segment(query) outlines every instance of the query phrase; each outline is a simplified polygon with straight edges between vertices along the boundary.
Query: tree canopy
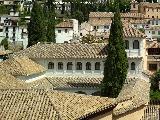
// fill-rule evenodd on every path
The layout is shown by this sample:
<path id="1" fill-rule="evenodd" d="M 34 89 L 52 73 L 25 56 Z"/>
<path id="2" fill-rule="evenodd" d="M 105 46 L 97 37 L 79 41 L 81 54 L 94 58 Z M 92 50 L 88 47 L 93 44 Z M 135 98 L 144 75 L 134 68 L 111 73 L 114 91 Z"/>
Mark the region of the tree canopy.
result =
<path id="1" fill-rule="evenodd" d="M 124 82 L 125 82 L 127 74 L 128 68 L 128 61 L 127 56 L 125 50 L 125 45 L 123 35 L 123 28 L 121 20 L 120 11 L 119 12 L 118 2 L 116 5 L 116 10 L 117 10 L 114 15 L 111 26 L 109 39 L 109 43 L 107 47 L 108 56 L 107 56 L 104 67 L 104 77 L 102 82 L 101 91 L 102 96 L 111 97 L 117 97 L 122 88 Z"/>
<path id="2" fill-rule="evenodd" d="M 43 42 L 47 40 L 46 35 L 46 25 L 44 21 L 44 14 L 42 8 L 42 7 L 39 3 L 35 1 L 33 4 L 33 7 L 31 13 L 31 17 L 30 22 L 28 26 L 28 46 L 34 45 L 35 44 L 39 42 Z"/>

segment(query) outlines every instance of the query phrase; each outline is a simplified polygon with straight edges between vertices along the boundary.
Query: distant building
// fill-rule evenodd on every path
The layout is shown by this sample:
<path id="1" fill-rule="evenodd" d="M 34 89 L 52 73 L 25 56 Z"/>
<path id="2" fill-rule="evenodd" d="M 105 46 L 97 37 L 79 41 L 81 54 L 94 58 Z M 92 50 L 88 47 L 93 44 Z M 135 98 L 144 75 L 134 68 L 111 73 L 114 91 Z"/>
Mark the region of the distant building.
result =
<path id="1" fill-rule="evenodd" d="M 70 41 L 71 40 L 78 36 L 78 20 L 74 19 L 67 19 L 69 20 L 64 20 L 64 21 L 56 25 L 55 31 L 56 37 L 56 43 L 65 43 L 65 42 L 69 43 Z"/>
<path id="2" fill-rule="evenodd" d="M 26 48 L 28 44 L 28 36 L 27 27 L 25 26 L 20 26 L 18 22 L 20 21 L 19 14 L 19 12 L 15 12 L 12 8 L 10 11 L 10 14 L 8 15 L 4 15 L 0 16 L 0 41 L 5 38 L 7 38 L 9 42 L 13 43 L 22 47 L 22 48 Z"/>

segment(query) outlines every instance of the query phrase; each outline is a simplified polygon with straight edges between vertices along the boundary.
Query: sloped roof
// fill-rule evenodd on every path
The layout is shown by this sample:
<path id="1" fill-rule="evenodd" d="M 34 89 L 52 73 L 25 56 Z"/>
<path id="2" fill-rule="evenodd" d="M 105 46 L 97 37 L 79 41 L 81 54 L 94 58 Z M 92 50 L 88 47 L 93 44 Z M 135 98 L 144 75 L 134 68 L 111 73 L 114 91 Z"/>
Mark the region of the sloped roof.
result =
<path id="1" fill-rule="evenodd" d="M 20 57 L 14 57 L 6 60 L 0 63 L 0 69 L 1 69 L 6 72 L 14 76 L 21 76 L 25 75 L 26 76 L 38 73 L 45 71 L 45 69 L 40 65 L 36 63 L 30 59 L 26 57 L 22 57 L 22 56 Z"/>
<path id="2" fill-rule="evenodd" d="M 71 20 L 66 20 L 56 25 L 56 28 L 73 28 L 73 21 Z"/>
<path id="3" fill-rule="evenodd" d="M 150 48 L 160 48 L 160 42 L 154 41 L 152 42 L 148 42 L 147 48 L 149 49 Z"/>
<path id="4" fill-rule="evenodd" d="M 43 44 L 39 43 L 39 44 L 34 45 L 28 48 L 14 54 L 16 56 L 26 56 L 30 58 L 105 58 L 107 56 L 106 53 L 106 44 L 102 43 L 103 44 L 89 44 L 71 43 L 67 44 L 63 43 L 59 43 Z"/>
<path id="5" fill-rule="evenodd" d="M 4 72 L 0 69 L 0 89 L 27 89 L 27 84 L 23 81 L 17 79 L 13 76 L 9 74 Z"/>
<path id="6" fill-rule="evenodd" d="M 109 25 L 113 22 L 110 20 L 106 20 L 108 19 L 104 20 L 91 20 L 87 22 L 93 26 L 105 25 Z"/>
<path id="7" fill-rule="evenodd" d="M 140 5 L 144 7 L 155 8 L 160 8 L 160 3 L 154 3 L 144 2 L 140 2 Z"/>
<path id="8" fill-rule="evenodd" d="M 129 81 L 125 83 L 119 95 L 116 99 L 117 103 L 119 103 L 114 109 L 113 111 L 114 115 L 117 115 L 125 113 L 139 107 L 148 103 L 149 101 L 149 97 L 150 85 L 149 81 L 142 80 L 137 78 L 131 78 L 133 79 L 127 80 Z"/>
<path id="9" fill-rule="evenodd" d="M 34 81 L 27 83 L 30 88 L 35 89 L 53 89 L 70 88 L 99 88 L 100 86 L 100 84 L 103 78 L 103 76 L 60 76 L 62 77 L 58 76 L 56 78 L 56 76 L 54 77 L 46 77 L 42 79 L 35 81 Z"/>
<path id="10" fill-rule="evenodd" d="M 105 97 L 93 96 L 78 94 L 74 94 L 62 92 L 60 92 L 55 91 L 48 94 L 52 102 L 53 104 L 54 102 L 55 109 L 58 110 L 59 114 L 60 115 L 62 120 L 72 120 L 85 118 L 90 115 L 105 109 L 107 109 L 114 106 L 114 99 Z"/>
<path id="11" fill-rule="evenodd" d="M 53 104 L 51 103 L 50 99 L 43 90 L 0 90 L 0 106 L 1 104 L 0 111 L 1 111 L 0 113 L 1 119 L 14 120 L 22 119 L 25 120 L 50 120 L 54 118 L 55 120 L 59 120 L 58 117 L 57 113 L 54 108 Z"/>
<path id="12" fill-rule="evenodd" d="M 90 18 L 95 17 L 101 18 L 103 17 L 110 18 L 111 18 L 115 15 L 111 12 L 90 12 L 89 16 Z M 134 18 L 144 18 L 144 14 L 140 13 L 121 13 L 121 17 L 124 18 L 131 18 L 129 17 Z"/>
<path id="13" fill-rule="evenodd" d="M 90 115 L 95 113 L 112 107 L 115 105 L 114 100 L 116 99 L 92 96 L 76 94 L 71 93 L 54 91 L 50 92 L 47 92 L 43 90 L 0 90 L 0 100 L 1 98 L 0 105 L 1 105 L 0 109 L 0 113 L 1 119 L 9 119 L 7 120 L 14 119 L 20 119 L 29 120 L 27 119 L 34 120 L 48 120 L 52 119 L 57 120 L 67 120 L 71 119 L 71 120 L 84 118 Z"/>

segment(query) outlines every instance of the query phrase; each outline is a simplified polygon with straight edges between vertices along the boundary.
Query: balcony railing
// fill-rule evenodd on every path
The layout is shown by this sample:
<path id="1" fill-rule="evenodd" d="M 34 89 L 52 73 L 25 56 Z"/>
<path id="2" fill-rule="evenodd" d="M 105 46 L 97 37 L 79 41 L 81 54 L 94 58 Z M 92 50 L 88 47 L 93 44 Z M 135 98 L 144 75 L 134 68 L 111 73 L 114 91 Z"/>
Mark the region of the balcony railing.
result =
<path id="1" fill-rule="evenodd" d="M 148 55 L 147 57 L 148 61 L 160 61 L 160 55 Z"/>
<path id="2" fill-rule="evenodd" d="M 134 49 L 136 50 L 126 50 L 127 54 L 127 57 L 134 57 L 141 56 L 140 51 L 139 49 Z"/>

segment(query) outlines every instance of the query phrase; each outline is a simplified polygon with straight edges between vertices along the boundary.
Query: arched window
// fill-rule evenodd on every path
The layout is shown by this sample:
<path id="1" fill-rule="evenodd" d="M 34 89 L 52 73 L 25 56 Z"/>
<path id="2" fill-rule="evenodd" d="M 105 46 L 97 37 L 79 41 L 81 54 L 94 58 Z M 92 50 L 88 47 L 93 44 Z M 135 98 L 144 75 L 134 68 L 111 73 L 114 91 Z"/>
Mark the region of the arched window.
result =
<path id="1" fill-rule="evenodd" d="M 100 62 L 96 62 L 95 65 L 95 70 L 100 70 Z"/>
<path id="2" fill-rule="evenodd" d="M 138 40 L 134 40 L 133 45 L 133 49 L 139 49 L 139 41 Z"/>
<path id="3" fill-rule="evenodd" d="M 76 70 L 82 70 L 82 63 L 81 62 L 77 62 L 76 66 Z"/>
<path id="4" fill-rule="evenodd" d="M 135 63 L 133 61 L 131 64 L 131 70 L 135 70 Z"/>
<path id="5" fill-rule="evenodd" d="M 67 65 L 67 70 L 72 70 L 72 66 L 73 66 L 72 62 L 68 62 Z"/>
<path id="6" fill-rule="evenodd" d="M 58 70 L 63 70 L 63 63 L 62 62 L 58 62 Z"/>
<path id="7" fill-rule="evenodd" d="M 125 40 L 125 49 L 129 49 L 129 41 L 127 40 Z"/>
<path id="8" fill-rule="evenodd" d="M 92 63 L 88 62 L 86 64 L 86 70 L 91 70 L 91 64 Z"/>
<path id="9" fill-rule="evenodd" d="M 49 62 L 48 65 L 48 69 L 54 69 L 54 63 L 53 62 Z"/>

